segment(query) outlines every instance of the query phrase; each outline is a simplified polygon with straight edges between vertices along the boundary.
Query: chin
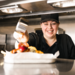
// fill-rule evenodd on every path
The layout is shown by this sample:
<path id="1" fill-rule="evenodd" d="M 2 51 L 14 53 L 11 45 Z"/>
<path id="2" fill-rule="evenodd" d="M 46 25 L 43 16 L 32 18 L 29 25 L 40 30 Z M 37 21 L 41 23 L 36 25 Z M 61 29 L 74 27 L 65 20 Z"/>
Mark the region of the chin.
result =
<path id="1" fill-rule="evenodd" d="M 54 38 L 56 36 L 52 35 L 47 35 L 48 38 Z"/>

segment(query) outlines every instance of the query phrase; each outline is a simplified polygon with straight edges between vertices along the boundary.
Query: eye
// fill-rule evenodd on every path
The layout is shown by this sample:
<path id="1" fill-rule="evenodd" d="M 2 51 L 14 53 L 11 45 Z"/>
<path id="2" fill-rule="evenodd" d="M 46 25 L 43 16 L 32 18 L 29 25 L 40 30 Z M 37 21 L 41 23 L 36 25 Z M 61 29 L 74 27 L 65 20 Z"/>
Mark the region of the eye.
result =
<path id="1" fill-rule="evenodd" d="M 44 25 L 48 25 L 46 22 Z"/>
<path id="2" fill-rule="evenodd" d="M 48 23 L 46 22 L 44 22 L 44 25 L 48 25 Z"/>
<path id="3" fill-rule="evenodd" d="M 57 23 L 52 23 L 52 25 L 57 25 Z"/>

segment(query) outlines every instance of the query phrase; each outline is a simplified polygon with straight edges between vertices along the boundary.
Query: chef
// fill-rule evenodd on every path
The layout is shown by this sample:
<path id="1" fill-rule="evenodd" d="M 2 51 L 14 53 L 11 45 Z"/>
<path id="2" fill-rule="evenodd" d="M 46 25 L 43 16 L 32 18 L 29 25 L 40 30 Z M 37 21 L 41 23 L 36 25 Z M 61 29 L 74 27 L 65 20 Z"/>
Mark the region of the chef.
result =
<path id="1" fill-rule="evenodd" d="M 19 42 L 21 42 L 22 39 L 23 43 L 24 43 L 28 42 L 30 46 L 34 46 L 39 50 L 43 51 L 45 53 L 51 53 L 55 54 L 55 52 L 59 51 L 60 54 L 58 58 L 73 59 L 75 59 L 75 47 L 73 42 L 70 36 L 66 34 L 57 34 L 57 31 L 60 23 L 59 20 L 59 15 L 57 14 L 48 14 L 44 15 L 41 15 L 41 19 L 40 26 L 41 24 L 42 33 L 39 34 L 35 33 L 29 33 L 29 36 L 27 32 L 27 31 L 20 37 L 17 38 L 15 37 L 18 41 Z"/>

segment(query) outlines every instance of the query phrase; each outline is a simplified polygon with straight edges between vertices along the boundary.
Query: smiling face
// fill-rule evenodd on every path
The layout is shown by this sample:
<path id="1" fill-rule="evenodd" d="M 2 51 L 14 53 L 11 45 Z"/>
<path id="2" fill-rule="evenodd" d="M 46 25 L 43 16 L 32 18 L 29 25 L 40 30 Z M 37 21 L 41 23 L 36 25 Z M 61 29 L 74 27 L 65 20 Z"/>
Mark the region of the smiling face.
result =
<path id="1" fill-rule="evenodd" d="M 59 23 L 57 23 L 54 21 L 47 21 L 42 23 L 41 22 L 41 26 L 43 33 L 44 37 L 47 38 L 52 38 L 56 37 L 56 35 L 59 25 Z"/>

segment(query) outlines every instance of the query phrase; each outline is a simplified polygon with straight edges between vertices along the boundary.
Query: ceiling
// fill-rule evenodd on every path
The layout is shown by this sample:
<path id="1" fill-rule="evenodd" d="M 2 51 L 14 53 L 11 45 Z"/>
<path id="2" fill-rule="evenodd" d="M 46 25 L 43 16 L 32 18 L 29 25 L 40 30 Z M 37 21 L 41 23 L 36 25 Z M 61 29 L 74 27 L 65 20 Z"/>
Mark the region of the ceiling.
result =
<path id="1" fill-rule="evenodd" d="M 73 6 L 74 7 L 69 7 L 63 8 L 53 7 L 52 4 L 48 3 L 47 4 L 47 0 L 34 0 L 32 3 L 32 0 L 31 1 L 29 0 L 0 0 L 0 19 L 7 18 L 20 17 L 29 17 L 29 18 L 34 16 L 37 17 L 38 17 L 43 14 L 57 13 L 59 13 L 61 15 L 75 15 L 75 7 Z M 1 8 L 9 7 L 7 8 L 14 6 L 16 5 L 23 10 L 22 12 L 12 13 L 5 13 L 1 11 L 3 9 Z M 33 2 L 36 1 L 38 2 Z"/>

